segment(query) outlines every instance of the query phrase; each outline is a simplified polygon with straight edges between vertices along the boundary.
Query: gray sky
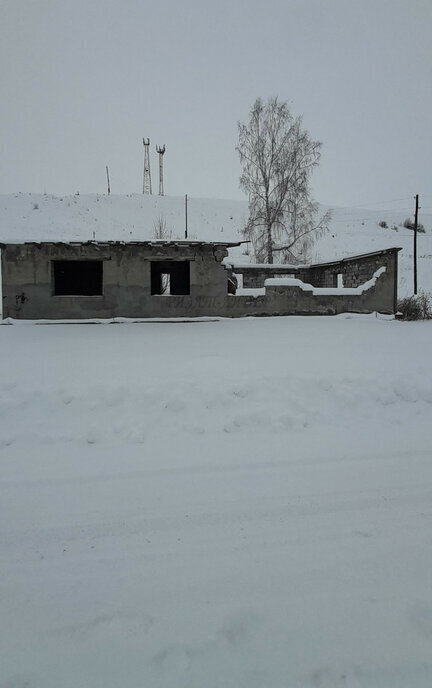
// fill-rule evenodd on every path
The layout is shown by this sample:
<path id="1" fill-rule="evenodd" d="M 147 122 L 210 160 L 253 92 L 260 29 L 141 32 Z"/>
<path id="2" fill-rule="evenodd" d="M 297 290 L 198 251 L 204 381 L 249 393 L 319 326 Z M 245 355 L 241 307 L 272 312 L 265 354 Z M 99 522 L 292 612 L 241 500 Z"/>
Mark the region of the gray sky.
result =
<path id="1" fill-rule="evenodd" d="M 58 194 L 106 191 L 105 164 L 109 165 L 113 193 L 137 193 L 142 189 L 143 136 L 150 137 L 153 190 L 157 192 L 157 158 L 153 145 L 165 143 L 165 194 L 243 199 L 238 183 L 240 168 L 236 152 L 237 120 L 245 120 L 255 98 L 276 95 L 289 103 L 294 114 L 301 114 L 312 137 L 323 142 L 321 166 L 314 176 L 313 188 L 317 200 L 332 205 L 365 205 L 422 194 L 432 194 L 432 0 L 211 0 L 21 0 L 0 0 L 0 192 L 45 192 Z"/>

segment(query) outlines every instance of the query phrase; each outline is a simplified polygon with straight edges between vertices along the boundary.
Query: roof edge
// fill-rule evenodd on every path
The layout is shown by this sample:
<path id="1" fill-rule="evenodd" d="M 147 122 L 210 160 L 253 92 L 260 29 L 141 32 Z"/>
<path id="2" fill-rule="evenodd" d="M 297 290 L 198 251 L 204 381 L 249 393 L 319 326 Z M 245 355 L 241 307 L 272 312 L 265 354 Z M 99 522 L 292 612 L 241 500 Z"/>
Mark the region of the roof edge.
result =
<path id="1" fill-rule="evenodd" d="M 232 242 L 188 240 L 178 240 L 160 241 L 154 240 L 132 241 L 103 241 L 90 240 L 86 241 L 28 241 L 6 242 L 0 242 L 0 247 L 27 245 L 40 246 L 93 246 L 97 247 L 124 246 L 168 247 L 173 246 L 209 246 L 238 247 L 242 242 Z"/>
<path id="2" fill-rule="evenodd" d="M 270 271 L 294 271 L 329 266 L 364 258 L 392 253 L 396 253 L 402 250 L 402 247 L 390 247 L 392 248 L 383 249 L 371 252 L 349 256 L 331 261 L 326 261 L 317 263 L 289 264 L 252 264 L 254 263 L 244 264 L 227 261 L 232 267 L 233 269 L 246 270 L 250 269 L 255 270 L 263 269 Z"/>

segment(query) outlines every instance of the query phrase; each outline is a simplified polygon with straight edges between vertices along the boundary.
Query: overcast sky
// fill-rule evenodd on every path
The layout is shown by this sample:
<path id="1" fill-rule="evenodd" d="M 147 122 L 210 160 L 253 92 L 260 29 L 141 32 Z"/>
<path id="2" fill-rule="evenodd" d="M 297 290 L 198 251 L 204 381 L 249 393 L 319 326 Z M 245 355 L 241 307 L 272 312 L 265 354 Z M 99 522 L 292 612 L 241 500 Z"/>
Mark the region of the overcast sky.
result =
<path id="1" fill-rule="evenodd" d="M 0 192 L 88 193 L 106 191 L 105 164 L 109 165 L 113 193 L 138 193 L 142 190 L 143 136 L 150 137 L 153 191 L 158 187 L 156 144 L 165 144 L 165 194 L 243 199 L 238 183 L 240 168 L 235 150 L 238 120 L 246 120 L 254 99 L 276 95 L 287 101 L 295 115 L 301 114 L 312 137 L 323 142 L 321 166 L 314 176 L 313 189 L 318 201 L 332 205 L 368 205 L 432 192 L 432 0 L 152 0 L 0 0 L 0 135 L 1 139 Z"/>

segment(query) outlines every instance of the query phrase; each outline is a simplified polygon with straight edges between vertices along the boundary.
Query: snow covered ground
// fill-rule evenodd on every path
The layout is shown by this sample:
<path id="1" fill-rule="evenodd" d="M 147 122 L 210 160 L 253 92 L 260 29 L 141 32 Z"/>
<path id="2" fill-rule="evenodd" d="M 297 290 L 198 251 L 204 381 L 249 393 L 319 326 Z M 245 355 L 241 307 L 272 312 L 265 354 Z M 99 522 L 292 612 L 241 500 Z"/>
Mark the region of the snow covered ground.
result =
<path id="1" fill-rule="evenodd" d="M 103 325 L 25 325 L 0 327 L 0 530 L 1 544 L 0 619 L 0 687 L 7 688 L 314 688 L 429 688 L 432 680 L 432 375 L 430 363 L 431 322 L 406 323 L 359 315 L 355 317 L 281 318 Z"/>
<path id="2" fill-rule="evenodd" d="M 153 237 L 154 225 L 161 217 L 174 238 L 184 239 L 185 211 L 183 197 L 163 197 L 138 194 L 128 196 L 82 195 L 58 197 L 47 194 L 18 194 L 0 196 L 0 242 L 64 240 L 68 241 L 87 240 L 147 240 Z M 413 232 L 401 226 L 406 217 L 413 214 L 408 208 L 393 211 L 356 208 L 335 208 L 328 233 L 315 244 L 312 258 L 315 263 L 397 246 L 403 249 L 399 255 L 399 296 L 411 295 L 413 288 Z M 237 241 L 243 239 L 241 232 L 247 217 L 247 203 L 241 201 L 188 198 L 188 238 L 213 241 Z M 418 251 L 419 287 L 432 293 L 432 214 L 420 210 L 420 221 L 425 225 L 426 234 L 418 234 Z M 231 250 L 230 259 L 247 263 L 250 259 L 246 254 L 247 244 Z M 378 223 L 383 220 L 387 221 L 388 229 L 381 228 Z"/>

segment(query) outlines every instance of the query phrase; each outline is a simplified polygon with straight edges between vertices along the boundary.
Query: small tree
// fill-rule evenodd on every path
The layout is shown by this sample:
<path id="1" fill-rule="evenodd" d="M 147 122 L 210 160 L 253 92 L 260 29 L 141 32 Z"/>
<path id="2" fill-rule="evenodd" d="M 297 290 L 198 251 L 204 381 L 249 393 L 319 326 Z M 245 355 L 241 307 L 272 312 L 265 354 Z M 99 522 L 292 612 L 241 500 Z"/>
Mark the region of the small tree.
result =
<path id="1" fill-rule="evenodd" d="M 321 143 L 311 139 L 307 131 L 302 128 L 301 117 L 294 118 L 285 102 L 279 102 L 276 96 L 265 104 L 260 98 L 256 100 L 251 110 L 248 123 L 238 123 L 239 139 L 237 149 L 243 170 L 240 179 L 240 186 L 249 196 L 249 218 L 243 233 L 252 241 L 257 261 L 273 263 L 274 253 L 278 252 L 284 260 L 296 261 L 304 259 L 318 233 L 326 231 L 330 216 L 329 211 L 316 220 L 318 205 L 312 201 L 310 190 L 310 175 L 319 162 Z"/>
<path id="2" fill-rule="evenodd" d="M 167 224 L 165 219 L 163 215 L 159 215 L 153 223 L 153 239 L 159 241 L 170 241 L 172 238 L 172 231 L 167 228 Z M 161 294 L 165 294 L 169 293 L 170 283 L 169 275 L 165 274 L 166 275 L 162 275 L 161 282 Z"/>
<path id="3" fill-rule="evenodd" d="M 153 221 L 153 239 L 160 241 L 170 241 L 172 238 L 172 231 L 167 228 L 167 224 L 165 219 L 163 215 L 159 215 L 156 220 Z"/>

